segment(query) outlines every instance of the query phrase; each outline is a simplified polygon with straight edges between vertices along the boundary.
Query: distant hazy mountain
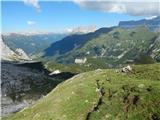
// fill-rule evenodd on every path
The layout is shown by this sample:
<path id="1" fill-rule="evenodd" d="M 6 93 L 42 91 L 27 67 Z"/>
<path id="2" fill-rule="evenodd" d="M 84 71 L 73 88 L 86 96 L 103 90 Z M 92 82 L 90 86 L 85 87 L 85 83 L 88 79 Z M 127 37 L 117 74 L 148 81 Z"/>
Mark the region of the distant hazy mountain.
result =
<path id="1" fill-rule="evenodd" d="M 64 36 L 65 38 L 66 34 L 62 34 L 46 33 L 35 34 L 23 33 L 25 34 L 19 33 L 12 33 L 10 34 L 3 34 L 2 37 L 6 45 L 7 44 L 11 49 L 16 50 L 17 48 L 21 48 L 29 55 L 31 55 L 35 53 L 37 54 L 44 50 L 45 48 L 49 47 L 50 44 L 56 41 L 61 40 Z"/>
<path id="2" fill-rule="evenodd" d="M 139 26 L 145 26 L 151 30 L 152 31 L 160 31 L 160 16 L 159 16 L 152 18 L 148 19 L 144 19 L 135 21 L 131 20 L 132 21 L 120 21 L 119 23 L 119 27 L 126 28 L 131 28 Z"/>
<path id="3" fill-rule="evenodd" d="M 96 30 L 96 26 L 95 25 L 92 25 L 88 26 L 80 26 L 72 29 L 68 29 L 68 33 L 69 32 L 73 34 L 80 34 L 78 33 L 83 34 L 91 32 L 95 32 Z"/>

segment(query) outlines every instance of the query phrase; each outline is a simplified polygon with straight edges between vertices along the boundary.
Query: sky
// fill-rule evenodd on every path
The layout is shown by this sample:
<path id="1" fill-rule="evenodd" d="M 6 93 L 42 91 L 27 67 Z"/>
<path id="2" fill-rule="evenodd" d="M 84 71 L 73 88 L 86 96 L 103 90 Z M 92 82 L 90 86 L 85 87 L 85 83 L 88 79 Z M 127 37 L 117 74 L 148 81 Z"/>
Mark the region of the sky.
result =
<path id="1" fill-rule="evenodd" d="M 31 0 L 7 1 L 3 0 L 1 3 L 1 9 L 2 27 L 1 31 L 4 32 L 24 32 L 28 31 L 32 32 L 36 31 L 47 32 L 66 32 L 67 30 L 82 26 L 96 25 L 98 27 L 96 28 L 107 27 L 118 25 L 119 21 L 136 20 L 143 19 L 147 17 L 150 17 L 160 15 L 159 2 L 160 4 L 159 0 L 157 0 L 150 2 L 146 0 L 145 1 L 139 0 L 137 2 L 122 1 L 120 2 L 115 0 L 95 1 L 97 0 L 91 1 L 81 1 L 77 0 L 71 1 L 61 1 L 63 0 L 55 1 L 45 1 Z"/>

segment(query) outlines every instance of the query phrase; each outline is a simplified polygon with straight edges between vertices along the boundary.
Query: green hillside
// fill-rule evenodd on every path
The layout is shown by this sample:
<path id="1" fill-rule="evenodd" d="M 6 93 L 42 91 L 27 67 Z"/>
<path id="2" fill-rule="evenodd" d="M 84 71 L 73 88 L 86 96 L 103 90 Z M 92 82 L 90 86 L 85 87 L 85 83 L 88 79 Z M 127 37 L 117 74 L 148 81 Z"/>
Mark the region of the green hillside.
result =
<path id="1" fill-rule="evenodd" d="M 150 57 L 152 57 L 155 61 L 159 61 L 160 57 L 160 50 L 159 52 L 160 46 L 160 38 L 157 33 L 154 33 L 150 31 L 146 28 L 142 26 L 130 29 L 128 29 L 116 28 L 111 31 L 107 33 L 102 34 L 99 36 L 89 40 L 82 46 L 78 48 L 75 48 L 66 53 L 61 55 L 62 56 L 54 56 L 58 62 L 63 63 L 74 63 L 75 58 L 82 58 L 86 57 L 89 61 L 88 60 L 87 64 L 93 64 L 91 60 L 96 60 L 102 63 L 106 66 L 110 67 L 114 67 L 118 65 L 129 63 L 134 63 L 136 59 L 140 57 L 140 55 L 144 55 Z"/>
<path id="2" fill-rule="evenodd" d="M 159 120 L 160 118 L 160 75 L 159 77 L 160 71 L 160 64 L 150 64 L 148 65 L 136 65 L 130 66 L 133 68 L 132 72 L 126 73 L 122 73 L 121 70 L 109 69 L 98 69 L 94 71 L 84 73 L 77 75 L 70 79 L 60 84 L 52 91 L 48 95 L 43 98 L 36 104 L 4 119 L 5 120 Z"/>

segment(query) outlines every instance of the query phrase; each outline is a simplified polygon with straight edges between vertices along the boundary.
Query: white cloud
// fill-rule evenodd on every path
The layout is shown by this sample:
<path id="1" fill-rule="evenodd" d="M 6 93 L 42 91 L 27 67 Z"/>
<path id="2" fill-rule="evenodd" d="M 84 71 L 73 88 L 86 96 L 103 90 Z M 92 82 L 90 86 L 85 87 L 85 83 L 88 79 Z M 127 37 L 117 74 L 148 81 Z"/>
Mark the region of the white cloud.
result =
<path id="1" fill-rule="evenodd" d="M 27 21 L 27 24 L 30 26 L 35 25 L 37 23 L 34 21 Z"/>
<path id="2" fill-rule="evenodd" d="M 35 8 L 36 8 L 36 9 L 39 13 L 41 11 L 40 6 L 38 2 L 38 0 L 24 0 L 24 3 L 27 5 L 29 5 Z"/>
<path id="3" fill-rule="evenodd" d="M 112 13 L 122 13 L 131 15 L 136 16 L 155 16 L 160 15 L 160 0 L 93 0 L 95 1 L 89 0 L 88 1 L 82 0 L 75 0 L 73 1 L 81 7 L 85 9 L 100 11 Z"/>

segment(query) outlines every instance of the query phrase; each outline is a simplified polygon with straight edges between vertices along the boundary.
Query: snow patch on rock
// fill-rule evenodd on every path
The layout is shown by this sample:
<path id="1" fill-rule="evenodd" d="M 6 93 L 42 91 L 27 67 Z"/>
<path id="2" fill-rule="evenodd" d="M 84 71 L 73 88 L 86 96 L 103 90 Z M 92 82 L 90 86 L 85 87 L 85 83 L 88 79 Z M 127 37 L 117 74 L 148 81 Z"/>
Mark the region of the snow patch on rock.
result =
<path id="1" fill-rule="evenodd" d="M 52 72 L 48 75 L 53 75 L 61 73 L 61 71 L 60 70 L 56 70 Z"/>

